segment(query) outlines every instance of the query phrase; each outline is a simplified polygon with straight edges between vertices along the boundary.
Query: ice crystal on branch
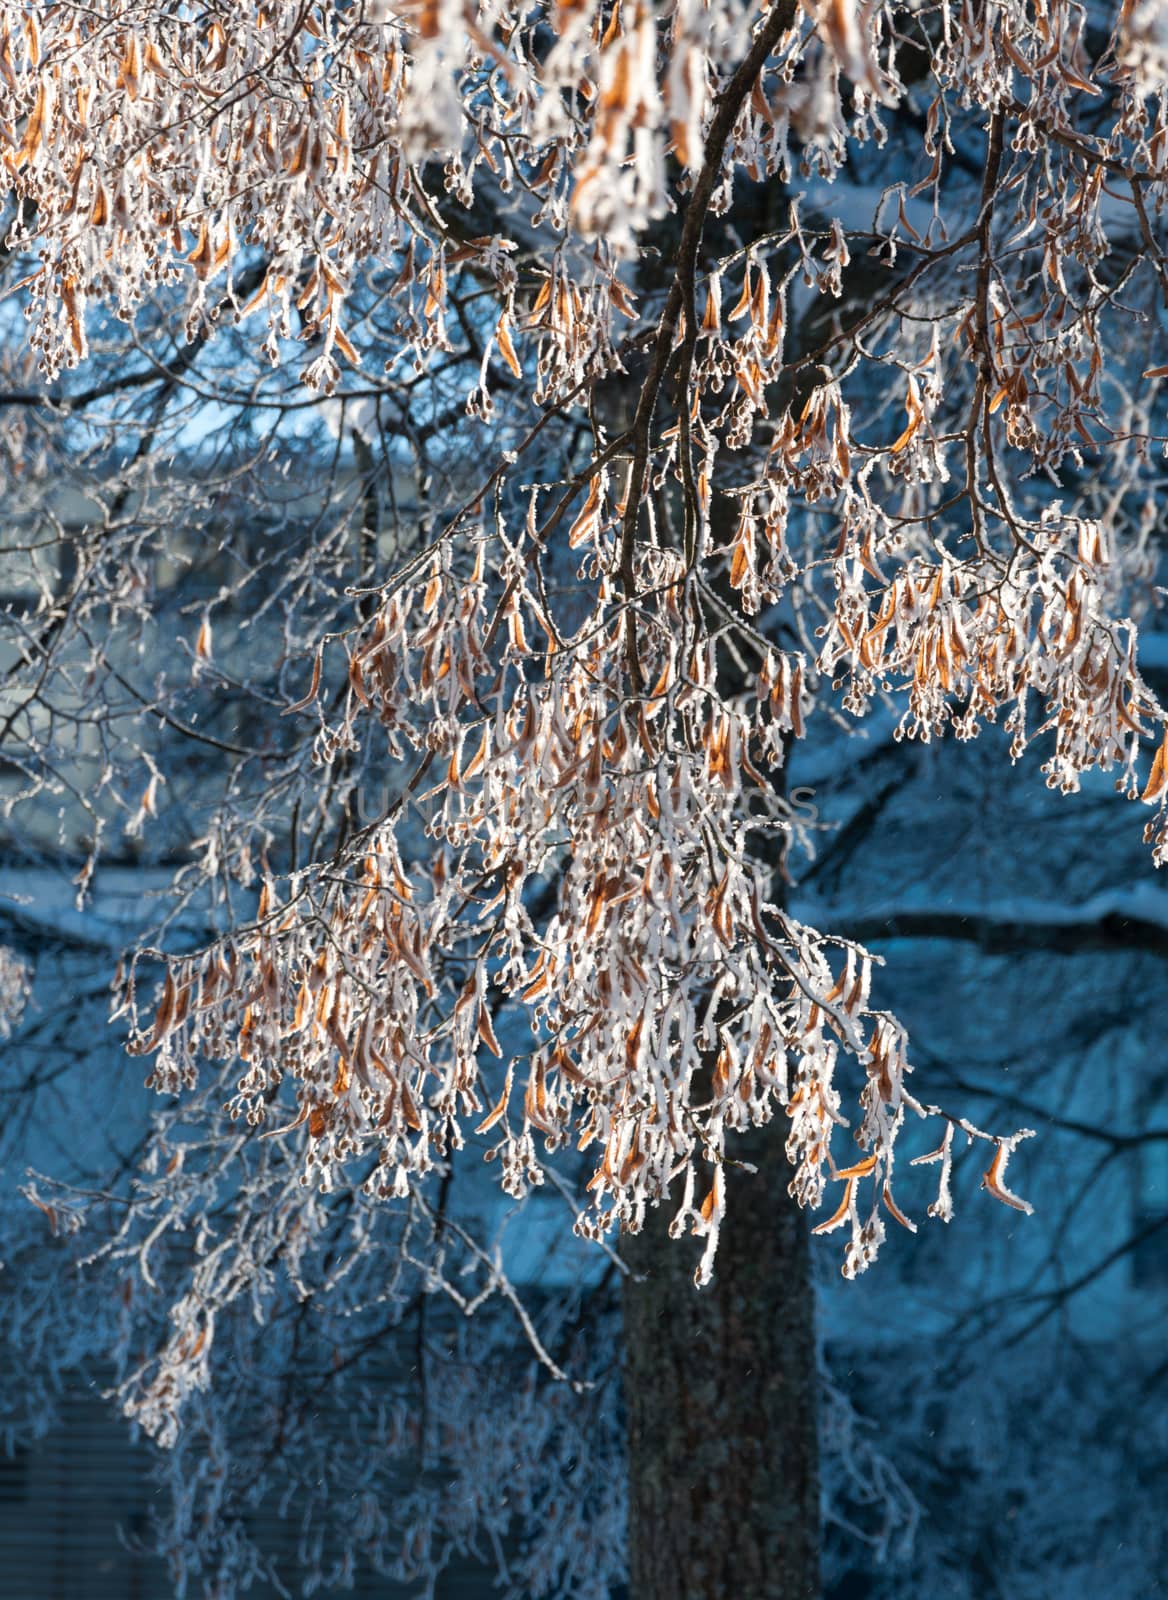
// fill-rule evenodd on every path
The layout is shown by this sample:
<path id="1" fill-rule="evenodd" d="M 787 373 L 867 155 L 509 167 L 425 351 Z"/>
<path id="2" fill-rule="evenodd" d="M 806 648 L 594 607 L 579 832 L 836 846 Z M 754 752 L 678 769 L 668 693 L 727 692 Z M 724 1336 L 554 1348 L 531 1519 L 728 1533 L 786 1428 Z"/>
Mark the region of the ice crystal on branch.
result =
<path id="1" fill-rule="evenodd" d="M 5 946 L 0 946 L 0 1042 L 8 1038 L 24 1012 L 28 997 L 31 977 L 28 967 L 15 952 Z"/>

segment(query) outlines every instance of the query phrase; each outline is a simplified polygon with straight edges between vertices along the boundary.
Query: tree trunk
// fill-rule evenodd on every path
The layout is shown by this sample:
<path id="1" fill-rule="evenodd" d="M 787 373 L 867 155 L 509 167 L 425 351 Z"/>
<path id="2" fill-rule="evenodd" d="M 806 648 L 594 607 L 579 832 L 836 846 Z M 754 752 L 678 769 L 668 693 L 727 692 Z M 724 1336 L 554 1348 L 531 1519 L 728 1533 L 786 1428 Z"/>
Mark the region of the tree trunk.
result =
<path id="1" fill-rule="evenodd" d="M 697 1241 L 668 1239 L 669 1205 L 654 1211 L 641 1235 L 624 1240 L 621 1253 L 640 1280 L 626 1279 L 624 1289 L 624 1370 L 628 1428 L 630 1600 L 818 1600 L 820 1530 L 814 1319 L 807 1222 L 787 1193 L 789 1170 L 782 1146 L 786 1127 L 780 1119 L 735 1140 L 734 1155 L 759 1166 L 757 1175 L 728 1170 L 726 1211 L 711 1285 L 697 1291 L 691 1278 L 698 1259 Z"/>
<path id="2" fill-rule="evenodd" d="M 623 1238 L 620 1252 L 636 1277 L 624 1279 L 624 1385 L 628 1432 L 629 1600 L 819 1600 L 820 1525 L 817 1413 L 818 1385 L 808 1223 L 787 1192 L 791 1172 L 785 1154 L 786 1120 L 781 1113 L 769 1126 L 732 1137 L 730 1155 L 758 1167 L 757 1175 L 726 1169 L 726 1208 L 711 1284 L 699 1291 L 692 1280 L 700 1255 L 700 1241 L 667 1237 L 676 1202 L 651 1212 L 642 1234 Z M 757 235 L 776 225 L 787 203 L 783 187 L 770 185 L 738 225 Z M 740 503 L 721 495 L 712 508 L 716 546 L 725 547 L 732 537 Z M 726 692 L 739 690 L 731 660 L 718 663 Z M 631 422 L 629 386 L 616 391 L 626 408 L 619 424 Z M 786 763 L 769 775 L 777 792 L 785 790 Z M 779 900 L 785 887 L 773 860 L 772 899 Z M 662 240 L 662 263 L 675 258 L 668 241 Z M 804 335 L 791 347 L 811 348 Z M 724 599 L 737 604 L 723 580 Z"/>

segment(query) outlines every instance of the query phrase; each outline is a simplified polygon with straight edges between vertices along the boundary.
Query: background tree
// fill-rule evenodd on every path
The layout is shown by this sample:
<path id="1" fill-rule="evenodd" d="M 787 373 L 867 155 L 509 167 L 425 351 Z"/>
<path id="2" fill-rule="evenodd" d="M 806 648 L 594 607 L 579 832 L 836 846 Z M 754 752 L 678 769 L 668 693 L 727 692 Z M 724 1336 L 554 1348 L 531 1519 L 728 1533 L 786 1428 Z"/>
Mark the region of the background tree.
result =
<path id="1" fill-rule="evenodd" d="M 843 930 L 817 933 L 780 888 L 784 841 L 799 824 L 782 772 L 807 731 L 888 707 L 902 738 L 970 737 L 1000 716 L 1018 754 L 1045 738 L 1047 780 L 1067 791 L 1098 769 L 1161 808 L 1146 836 L 1160 858 L 1168 782 L 1160 705 L 1137 668 L 1135 612 L 1153 598 L 1159 336 L 1167 270 L 1158 239 L 1166 141 L 1160 9 L 1152 2 L 1100 19 L 1078 7 L 674 8 L 371 8 L 273 3 L 240 27 L 234 7 L 3 8 L 0 115 L 16 213 L 9 238 L 42 374 L 69 415 L 42 429 L 44 389 L 18 366 L 7 402 L 28 414 L 8 443 L 28 482 L 3 734 L 22 814 L 66 793 L 90 820 L 83 894 L 113 818 L 171 860 L 173 889 L 152 940 L 129 955 L 114 1006 L 172 1108 L 143 1154 L 152 1199 L 129 1207 L 112 1249 L 137 1251 L 148 1282 L 152 1229 L 198 1218 L 188 1274 L 164 1340 L 123 1372 L 124 1405 L 163 1441 L 208 1384 L 227 1310 L 314 1259 L 313 1294 L 391 1257 L 408 1273 L 394 1306 L 507 1295 L 553 1377 L 565 1366 L 442 1196 L 470 1129 L 491 1137 L 505 1190 L 581 1181 L 580 1234 L 639 1233 L 656 1206 L 705 1243 L 696 1276 L 709 1282 L 730 1195 L 741 1227 L 719 1286 L 673 1327 L 670 1367 L 705 1414 L 760 1411 L 743 1383 L 699 1394 L 730 1303 L 737 1349 L 766 1351 L 784 1324 L 791 1435 L 751 1467 L 757 1531 L 798 1454 L 802 1514 L 749 1541 L 708 1485 L 707 1428 L 652 1427 L 673 1414 L 668 1388 L 632 1414 L 637 1595 L 815 1592 L 814 1463 L 806 1401 L 811 1345 L 801 1234 L 788 1218 L 760 1245 L 784 1189 L 846 1232 L 844 1272 L 855 1276 L 914 1207 L 892 1193 L 897 1140 L 911 1114 L 937 1123 L 935 1216 L 949 1219 L 951 1166 L 963 1140 L 981 1145 L 985 1188 L 1020 1211 L 1004 1172 L 1019 1138 L 910 1091 L 904 1028 L 873 999 L 869 953 Z M 43 492 L 55 450 L 89 462 L 93 505 L 76 538 Z M 183 667 L 135 679 L 185 606 L 191 619 Z M 718 1563 L 653 1549 L 640 1526 L 680 1527 Z M 298 417 L 328 418 L 336 448 L 326 483 Z M 633 1324 L 648 1326 L 663 1279 L 626 1286 Z M 483 429 L 479 466 L 450 443 L 467 410 Z M 403 474 L 413 480 L 410 534 L 392 523 Z M 142 363 L 125 370 L 124 338 L 103 307 L 132 328 Z M 857 1150 L 843 1155 L 846 1097 L 858 1101 Z M 570 1139 L 596 1155 L 589 1174 L 558 1155 Z M 119 364 L 83 388 L 66 368 Z M 162 453 L 182 445 L 192 465 L 163 474 Z M 767 1176 L 739 1184 L 755 1146 Z M 268 319 L 253 351 L 246 316 Z"/>

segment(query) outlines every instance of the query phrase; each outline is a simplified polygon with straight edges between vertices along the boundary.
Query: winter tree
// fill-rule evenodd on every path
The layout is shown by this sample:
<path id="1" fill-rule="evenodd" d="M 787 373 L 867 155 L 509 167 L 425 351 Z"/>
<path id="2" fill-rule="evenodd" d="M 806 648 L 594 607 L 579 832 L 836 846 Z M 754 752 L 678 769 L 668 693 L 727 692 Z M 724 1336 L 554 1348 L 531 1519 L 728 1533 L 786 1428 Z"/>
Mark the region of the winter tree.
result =
<path id="1" fill-rule="evenodd" d="M 227 1395 L 253 1384 L 232 1341 L 250 1316 L 314 1367 L 312 1395 L 343 1379 L 352 1350 L 438 1305 L 507 1304 L 551 1382 L 536 1390 L 510 1365 L 444 1388 L 383 1419 L 378 1445 L 490 1478 L 494 1427 L 576 1458 L 565 1396 L 612 1381 L 571 1317 L 551 1335 L 449 1200 L 464 1167 L 485 1157 L 507 1196 L 554 1189 L 623 1287 L 631 1593 L 639 1600 L 816 1594 L 818 1492 L 809 1232 L 840 1235 L 846 1277 L 874 1261 L 887 1229 L 951 1217 L 954 1165 L 976 1162 L 989 1200 L 1026 1212 L 1006 1169 L 1027 1127 L 985 1126 L 931 1087 L 860 940 L 795 914 L 796 857 L 815 843 L 787 771 L 802 747 L 890 718 L 901 741 L 1002 737 L 1063 792 L 1101 771 L 1143 804 L 1149 870 L 1168 855 L 1168 718 L 1138 668 L 1138 616 L 1155 602 L 1168 289 L 1168 11 L 1161 2 L 769 5 L 345 3 L 31 5 L 0 4 L 0 145 L 8 178 L 7 299 L 3 442 L 12 483 L 6 518 L 3 735 L 9 825 L 74 851 L 81 906 L 112 853 L 149 862 L 157 909 L 111 971 L 114 1017 L 161 1099 L 114 1186 L 31 1191 L 51 1225 L 124 1274 L 124 1297 L 107 1312 L 123 1409 L 166 1445 L 196 1425 L 226 1479 Z M 512 1490 L 543 1521 L 521 1592 L 602 1593 L 619 1516 L 610 1462 L 546 1499 L 535 1476 Z M 436 1511 L 420 1479 L 409 1539 L 391 1553 L 385 1488 L 354 1469 L 338 1572 L 358 1553 L 408 1574 L 434 1571 Z M 307 1426 L 304 1393 L 266 1396 L 285 1465 Z M 239 1530 L 215 1581 L 238 1582 L 252 1557 Z M 201 1561 L 194 1509 L 202 1485 L 173 1560 Z M 166 1257 L 167 1306 L 144 1297 Z"/>

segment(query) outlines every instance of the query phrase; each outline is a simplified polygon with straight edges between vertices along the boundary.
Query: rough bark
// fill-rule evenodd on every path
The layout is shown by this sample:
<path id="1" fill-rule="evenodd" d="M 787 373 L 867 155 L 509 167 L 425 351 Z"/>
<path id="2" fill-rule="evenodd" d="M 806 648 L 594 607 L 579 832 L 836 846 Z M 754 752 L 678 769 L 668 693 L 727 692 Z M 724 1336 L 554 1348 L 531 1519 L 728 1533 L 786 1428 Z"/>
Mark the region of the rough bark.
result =
<path id="1" fill-rule="evenodd" d="M 641 1235 L 624 1241 L 623 1255 L 639 1278 L 625 1281 L 625 1399 L 628 1417 L 630 1600 L 819 1600 L 819 1504 L 814 1317 L 807 1223 L 786 1192 L 790 1176 L 782 1147 L 785 1128 L 777 1122 L 742 1139 L 736 1153 L 760 1166 L 757 1176 L 731 1170 L 713 1283 L 699 1292 L 691 1279 L 699 1252 L 667 1237 L 670 1207 L 655 1212 Z"/>

